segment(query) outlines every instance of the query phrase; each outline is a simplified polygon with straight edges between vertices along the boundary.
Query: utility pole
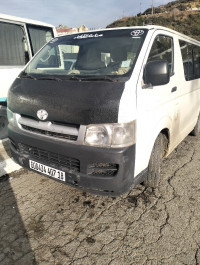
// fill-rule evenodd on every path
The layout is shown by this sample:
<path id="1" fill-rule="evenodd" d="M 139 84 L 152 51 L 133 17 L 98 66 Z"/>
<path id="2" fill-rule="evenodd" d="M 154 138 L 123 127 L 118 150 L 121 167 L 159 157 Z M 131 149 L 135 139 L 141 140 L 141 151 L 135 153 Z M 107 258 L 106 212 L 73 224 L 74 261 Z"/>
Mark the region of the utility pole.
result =
<path id="1" fill-rule="evenodd" d="M 154 0 L 152 0 L 152 16 L 154 13 Z"/>

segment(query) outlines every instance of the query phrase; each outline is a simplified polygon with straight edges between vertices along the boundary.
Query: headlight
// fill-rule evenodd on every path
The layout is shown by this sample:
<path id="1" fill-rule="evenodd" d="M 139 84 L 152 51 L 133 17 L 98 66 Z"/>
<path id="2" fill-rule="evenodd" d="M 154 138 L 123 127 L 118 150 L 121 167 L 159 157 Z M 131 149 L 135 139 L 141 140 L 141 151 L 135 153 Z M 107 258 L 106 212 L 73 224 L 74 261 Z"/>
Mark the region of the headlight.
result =
<path id="1" fill-rule="evenodd" d="M 12 124 L 14 123 L 14 113 L 12 111 L 7 108 L 7 114 L 8 122 Z"/>
<path id="2" fill-rule="evenodd" d="M 87 126 L 86 131 L 85 140 L 85 144 L 98 147 L 116 147 L 114 148 L 129 146 L 135 143 L 135 121 L 134 121 L 127 123 L 109 124 L 105 124 L 91 125 Z"/>
<path id="3" fill-rule="evenodd" d="M 8 122 L 13 125 L 17 125 L 18 122 L 17 122 L 20 116 L 19 114 L 15 113 L 13 113 L 8 107 L 7 109 L 7 114 Z"/>

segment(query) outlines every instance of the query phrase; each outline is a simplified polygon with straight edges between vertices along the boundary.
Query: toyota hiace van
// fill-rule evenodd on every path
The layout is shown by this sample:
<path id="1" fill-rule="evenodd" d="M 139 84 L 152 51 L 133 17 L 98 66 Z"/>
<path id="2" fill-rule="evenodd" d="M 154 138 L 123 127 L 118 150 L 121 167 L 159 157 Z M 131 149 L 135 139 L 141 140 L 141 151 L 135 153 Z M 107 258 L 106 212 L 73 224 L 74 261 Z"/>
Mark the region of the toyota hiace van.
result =
<path id="1" fill-rule="evenodd" d="M 11 151 L 16 162 L 25 167 L 61 182 L 97 194 L 115 196 L 126 192 L 132 187 L 142 182 L 147 186 L 156 187 L 160 180 L 160 171 L 162 158 L 167 157 L 182 140 L 191 132 L 195 135 L 199 134 L 200 118 L 200 42 L 167 28 L 155 26 L 119 28 L 80 33 L 54 38 L 39 51 L 16 79 L 9 90 L 8 101 L 9 136 L 11 143 Z"/>

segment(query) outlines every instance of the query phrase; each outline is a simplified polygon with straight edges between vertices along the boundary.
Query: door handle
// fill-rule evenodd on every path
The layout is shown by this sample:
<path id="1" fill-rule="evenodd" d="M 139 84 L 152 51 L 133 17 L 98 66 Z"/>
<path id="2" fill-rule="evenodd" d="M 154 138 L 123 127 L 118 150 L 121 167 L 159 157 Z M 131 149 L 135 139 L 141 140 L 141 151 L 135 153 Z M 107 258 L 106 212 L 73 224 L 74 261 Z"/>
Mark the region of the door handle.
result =
<path id="1" fill-rule="evenodd" d="M 171 91 L 172 93 L 176 91 L 177 91 L 177 87 L 176 86 L 172 88 Z"/>

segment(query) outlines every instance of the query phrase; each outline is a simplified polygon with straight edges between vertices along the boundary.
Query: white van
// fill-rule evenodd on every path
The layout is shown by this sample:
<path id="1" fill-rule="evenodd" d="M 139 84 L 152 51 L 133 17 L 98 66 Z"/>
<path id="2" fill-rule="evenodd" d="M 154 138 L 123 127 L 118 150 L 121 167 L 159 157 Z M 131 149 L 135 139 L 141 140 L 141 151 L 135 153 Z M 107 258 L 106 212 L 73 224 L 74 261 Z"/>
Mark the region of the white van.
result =
<path id="1" fill-rule="evenodd" d="M 63 183 L 97 194 L 116 196 L 125 192 L 138 183 L 144 182 L 146 186 L 156 187 L 160 179 L 160 168 L 162 158 L 168 156 L 181 141 L 190 133 L 197 135 L 200 129 L 200 42 L 167 28 L 156 26 L 136 27 L 108 29 L 59 37 L 52 40 L 36 55 L 15 81 L 9 91 L 8 100 L 9 135 L 13 157 L 19 164 Z M 69 68 L 64 62 L 73 60 L 73 69 Z"/>
<path id="2" fill-rule="evenodd" d="M 33 20 L 26 19 L 3 14 L 0 14 L 0 78 L 1 82 L 0 89 L 0 139 L 7 137 L 7 126 L 6 109 L 7 93 L 10 86 L 20 72 L 21 72 L 25 65 L 41 47 L 49 41 L 56 36 L 56 32 L 55 27 L 49 24 Z"/>

